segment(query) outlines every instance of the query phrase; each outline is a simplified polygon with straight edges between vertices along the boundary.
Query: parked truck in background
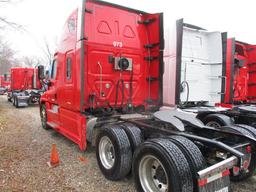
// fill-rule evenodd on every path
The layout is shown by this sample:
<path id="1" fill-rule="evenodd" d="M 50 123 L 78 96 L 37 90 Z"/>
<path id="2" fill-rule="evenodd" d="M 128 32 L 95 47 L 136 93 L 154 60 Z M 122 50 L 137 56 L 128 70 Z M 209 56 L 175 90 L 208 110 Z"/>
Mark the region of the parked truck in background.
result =
<path id="1" fill-rule="evenodd" d="M 50 69 L 50 75 L 48 83 L 48 90 L 40 97 L 40 112 L 43 129 L 54 129 L 77 144 L 81 150 L 86 150 L 88 143 L 96 147 L 96 155 L 99 168 L 106 178 L 112 180 L 120 180 L 126 176 L 132 171 L 137 191 L 163 191 L 190 192 L 194 191 L 225 192 L 229 191 L 230 177 L 238 180 L 251 176 L 255 168 L 256 135 L 247 132 L 242 128 L 246 134 L 235 132 L 231 130 L 222 130 L 204 126 L 202 122 L 186 112 L 175 110 L 158 111 L 163 105 L 163 80 L 164 64 L 163 60 L 164 42 L 163 13 L 152 14 L 102 1 L 94 0 L 83 0 L 81 7 L 74 11 L 67 20 L 59 46 Z M 40 78 L 43 79 L 43 69 L 39 69 Z"/>
<path id="2" fill-rule="evenodd" d="M 23 107 L 27 106 L 31 103 L 34 103 L 39 102 L 39 99 L 42 93 L 43 93 L 43 89 L 42 85 L 38 76 L 38 69 L 36 68 L 11 68 L 10 73 L 10 77 L 11 83 L 9 91 L 8 89 L 8 93 L 7 97 L 8 101 L 13 102 L 13 105 L 18 108 L 19 107 Z"/>
<path id="3" fill-rule="evenodd" d="M 10 75 L 8 74 L 3 74 L 5 75 L 0 75 L 0 95 L 1 95 L 5 94 L 10 86 Z"/>
<path id="4" fill-rule="evenodd" d="M 256 57 L 254 50 L 254 46 L 227 38 L 227 33 L 222 33 L 217 31 L 213 32 L 208 31 L 200 27 L 189 24 L 183 23 L 183 20 L 178 20 L 176 27 L 177 34 L 176 43 L 177 46 L 172 48 L 174 57 L 170 59 L 174 69 L 167 66 L 165 76 L 165 90 L 169 91 L 171 86 L 176 88 L 175 94 L 171 94 L 167 91 L 164 94 L 164 98 L 174 98 L 172 103 L 174 103 L 184 110 L 194 112 L 200 120 L 204 122 L 206 126 L 213 126 L 216 128 L 223 126 L 237 124 L 253 131 L 256 126 L 256 107 L 254 103 L 254 83 L 255 85 L 254 61 Z M 176 80 L 172 80 L 170 77 L 174 70 Z M 170 100 L 164 99 L 164 103 L 170 103 Z"/>

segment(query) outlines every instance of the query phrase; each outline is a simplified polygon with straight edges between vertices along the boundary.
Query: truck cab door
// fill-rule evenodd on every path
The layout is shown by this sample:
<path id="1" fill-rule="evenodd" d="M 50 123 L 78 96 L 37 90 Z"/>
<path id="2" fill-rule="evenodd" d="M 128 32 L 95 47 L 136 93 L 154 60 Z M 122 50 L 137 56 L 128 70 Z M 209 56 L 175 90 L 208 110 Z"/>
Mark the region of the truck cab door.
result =
<path id="1" fill-rule="evenodd" d="M 64 82 L 63 86 L 60 91 L 61 91 L 61 94 L 59 94 L 59 103 L 62 107 L 73 110 L 74 100 L 74 72 L 75 72 L 73 68 L 75 63 L 74 53 L 72 49 L 71 51 L 68 51 L 65 55 L 64 64 L 63 69 L 64 67 Z"/>
<path id="2" fill-rule="evenodd" d="M 58 68 L 58 64 L 57 59 L 55 59 L 52 64 L 51 67 L 50 71 L 50 75 L 48 83 L 48 87 L 47 96 L 48 102 L 54 104 L 58 104 L 57 89 L 57 78 Z"/>

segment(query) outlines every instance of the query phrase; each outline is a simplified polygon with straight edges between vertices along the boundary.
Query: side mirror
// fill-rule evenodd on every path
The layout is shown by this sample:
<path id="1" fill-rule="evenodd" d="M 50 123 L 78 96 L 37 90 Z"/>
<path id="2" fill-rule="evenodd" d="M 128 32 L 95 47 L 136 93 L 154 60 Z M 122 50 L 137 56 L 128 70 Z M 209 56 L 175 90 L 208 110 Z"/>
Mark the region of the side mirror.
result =
<path id="1" fill-rule="evenodd" d="M 39 65 L 38 68 L 38 77 L 41 81 L 42 80 L 45 78 L 44 66 L 43 65 Z"/>
<path id="2" fill-rule="evenodd" d="M 4 74 L 4 80 L 7 81 L 7 74 Z"/>

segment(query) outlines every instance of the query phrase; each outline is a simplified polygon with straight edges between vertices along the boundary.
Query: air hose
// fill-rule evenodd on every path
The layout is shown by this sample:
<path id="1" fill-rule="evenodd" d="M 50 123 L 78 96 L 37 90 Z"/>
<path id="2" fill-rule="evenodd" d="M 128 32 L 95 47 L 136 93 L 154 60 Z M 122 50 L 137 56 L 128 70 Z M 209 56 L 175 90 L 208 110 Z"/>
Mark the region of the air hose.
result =
<path id="1" fill-rule="evenodd" d="M 187 95 L 185 103 L 183 105 L 181 99 L 180 100 L 180 104 L 179 104 L 181 107 L 185 107 L 188 103 L 189 97 L 189 85 L 187 81 L 183 81 L 180 85 L 180 93 L 183 92 L 185 87 L 187 87 Z"/>

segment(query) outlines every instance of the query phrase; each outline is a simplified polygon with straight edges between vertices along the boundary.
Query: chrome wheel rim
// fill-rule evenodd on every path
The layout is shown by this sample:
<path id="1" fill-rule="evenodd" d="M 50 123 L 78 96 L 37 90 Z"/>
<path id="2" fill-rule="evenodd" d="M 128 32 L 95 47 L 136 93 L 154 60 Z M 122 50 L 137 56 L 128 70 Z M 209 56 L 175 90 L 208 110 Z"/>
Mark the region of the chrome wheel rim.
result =
<path id="1" fill-rule="evenodd" d="M 143 157 L 139 165 L 139 176 L 141 185 L 144 191 L 151 192 L 164 192 L 168 191 L 169 181 L 166 171 L 164 167 L 160 161 L 155 157 L 151 155 L 146 155 L 148 156 Z"/>
<path id="2" fill-rule="evenodd" d="M 107 136 L 103 136 L 100 141 L 99 146 L 99 154 L 100 160 L 102 164 L 106 169 L 110 169 L 114 166 L 115 158 L 115 154 L 114 147 L 111 141 Z"/>
<path id="3" fill-rule="evenodd" d="M 215 121 L 211 121 L 207 123 L 206 126 L 217 128 L 221 128 L 221 125 Z"/>

